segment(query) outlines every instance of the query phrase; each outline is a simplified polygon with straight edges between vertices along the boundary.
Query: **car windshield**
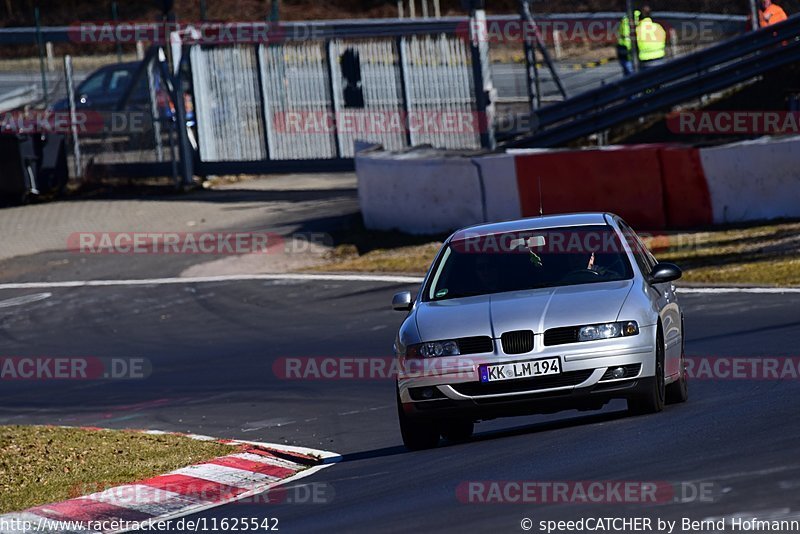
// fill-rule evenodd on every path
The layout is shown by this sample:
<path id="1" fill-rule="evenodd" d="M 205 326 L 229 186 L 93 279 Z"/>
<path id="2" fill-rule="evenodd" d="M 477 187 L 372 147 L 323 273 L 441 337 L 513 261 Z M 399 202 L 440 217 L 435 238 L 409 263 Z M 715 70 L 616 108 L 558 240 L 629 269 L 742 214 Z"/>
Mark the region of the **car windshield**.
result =
<path id="1" fill-rule="evenodd" d="M 612 227 L 604 225 L 539 230 L 469 237 L 451 242 L 441 256 L 426 291 L 427 300 L 444 300 L 481 295 L 533 289 L 624 280 L 632 278 L 633 274 L 625 247 Z"/>

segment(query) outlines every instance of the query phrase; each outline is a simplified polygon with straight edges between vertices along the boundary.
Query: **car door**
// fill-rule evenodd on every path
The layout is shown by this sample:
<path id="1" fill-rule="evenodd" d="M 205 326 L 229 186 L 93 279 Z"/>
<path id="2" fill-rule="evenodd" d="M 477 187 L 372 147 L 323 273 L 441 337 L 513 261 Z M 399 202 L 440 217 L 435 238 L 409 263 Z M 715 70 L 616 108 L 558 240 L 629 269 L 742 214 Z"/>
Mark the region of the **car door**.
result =
<path id="1" fill-rule="evenodd" d="M 115 108 L 130 86 L 136 73 L 133 68 L 127 66 L 111 71 L 108 83 L 108 92 L 109 98 L 113 100 L 113 107 Z M 129 110 L 149 110 L 149 94 L 146 76 L 141 76 L 138 81 L 136 88 L 132 91 L 126 104 L 125 108 Z"/>
<path id="2" fill-rule="evenodd" d="M 676 287 L 673 281 L 652 285 L 660 293 L 659 304 L 661 310 L 660 314 L 663 326 L 665 341 L 665 367 L 666 377 L 677 375 L 680 371 L 680 365 L 683 343 L 682 315 L 676 292 Z M 655 258 L 645 247 L 644 252 L 651 269 L 658 263 Z"/>
<path id="3" fill-rule="evenodd" d="M 648 288 L 659 314 L 662 325 L 665 347 L 665 376 L 671 376 L 677 374 L 680 368 L 680 360 L 682 349 L 682 330 L 681 313 L 675 293 L 676 289 L 674 283 L 648 284 Z M 620 221 L 620 227 L 627 241 L 631 245 L 633 254 L 641 272 L 646 277 L 651 273 L 657 261 L 635 231 L 622 221 Z"/>
<path id="4" fill-rule="evenodd" d="M 651 284 L 657 294 L 657 300 L 663 328 L 665 347 L 665 373 L 668 377 L 678 374 L 680 370 L 680 361 L 682 349 L 682 328 L 681 313 L 676 293 L 676 287 L 672 281 L 667 283 Z M 649 274 L 658 262 L 637 234 L 633 233 L 642 256 L 642 261 L 646 264 Z"/>
<path id="5" fill-rule="evenodd" d="M 76 107 L 79 109 L 97 109 L 98 103 L 103 100 L 103 96 L 106 91 L 108 72 L 105 70 L 100 70 L 92 74 L 80 84 L 77 90 Z"/>

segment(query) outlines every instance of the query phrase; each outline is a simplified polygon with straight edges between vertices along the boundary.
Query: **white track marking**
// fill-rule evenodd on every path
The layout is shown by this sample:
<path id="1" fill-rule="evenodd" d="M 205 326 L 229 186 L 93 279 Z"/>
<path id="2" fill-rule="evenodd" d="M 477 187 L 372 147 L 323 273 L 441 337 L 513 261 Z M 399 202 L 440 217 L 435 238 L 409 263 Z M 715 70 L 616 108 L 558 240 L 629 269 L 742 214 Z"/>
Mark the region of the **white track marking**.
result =
<path id="1" fill-rule="evenodd" d="M 182 285 L 208 283 L 248 281 L 278 281 L 283 280 L 337 282 L 373 282 L 393 284 L 420 284 L 424 278 L 411 276 L 377 275 L 298 274 L 255 274 L 253 275 L 232 275 L 197 277 L 156 278 L 148 279 L 104 280 L 16 283 L 8 283 L 0 284 L 0 290 L 41 289 L 95 287 L 155 286 L 162 285 Z M 761 288 L 713 287 L 678 287 L 679 294 L 800 294 L 800 287 L 765 287 Z"/>
<path id="2" fill-rule="evenodd" d="M 309 281 L 348 282 L 380 282 L 398 284 L 417 284 L 422 282 L 422 278 L 401 276 L 364 275 L 284 274 L 266 274 L 264 275 L 234 275 L 199 277 L 114 280 L 100 280 L 49 282 L 15 283 L 0 284 L 0 290 L 23 289 L 77 288 L 86 287 L 107 287 L 161 285 L 179 285 L 205 283 L 247 281 L 271 281 L 286 280 Z"/>
<path id="3" fill-rule="evenodd" d="M 11 298 L 0 301 L 0 308 L 5 308 L 18 306 L 40 301 L 51 297 L 52 293 L 47 292 L 45 293 L 40 293 Z"/>
<path id="4" fill-rule="evenodd" d="M 753 288 L 711 288 L 689 287 L 678 287 L 677 292 L 679 294 L 800 294 L 800 287 Z"/>

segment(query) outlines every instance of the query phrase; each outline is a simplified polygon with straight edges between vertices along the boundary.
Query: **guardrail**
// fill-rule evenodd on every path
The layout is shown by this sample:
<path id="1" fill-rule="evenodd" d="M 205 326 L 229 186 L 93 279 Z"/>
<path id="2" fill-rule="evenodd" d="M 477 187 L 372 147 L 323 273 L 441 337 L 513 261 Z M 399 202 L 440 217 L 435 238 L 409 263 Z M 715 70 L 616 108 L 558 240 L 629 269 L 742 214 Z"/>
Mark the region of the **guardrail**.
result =
<path id="1" fill-rule="evenodd" d="M 601 131 L 636 117 L 661 110 L 688 100 L 735 85 L 778 67 L 797 61 L 800 56 L 800 16 L 793 16 L 785 22 L 729 40 L 702 51 L 690 54 L 601 88 L 583 93 L 563 102 L 548 106 L 533 114 L 531 123 L 536 125 L 533 134 L 505 143 L 506 148 L 531 147 L 551 147 Z"/>

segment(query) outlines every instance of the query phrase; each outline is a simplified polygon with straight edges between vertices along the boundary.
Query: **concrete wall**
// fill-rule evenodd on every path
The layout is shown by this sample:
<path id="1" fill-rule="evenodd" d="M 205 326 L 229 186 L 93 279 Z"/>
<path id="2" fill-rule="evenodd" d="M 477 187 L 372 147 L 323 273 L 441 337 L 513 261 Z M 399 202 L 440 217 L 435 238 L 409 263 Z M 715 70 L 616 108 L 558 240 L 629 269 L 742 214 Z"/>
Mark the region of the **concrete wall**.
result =
<path id="1" fill-rule="evenodd" d="M 394 154 L 372 149 L 359 153 L 356 158 L 361 208 L 367 228 L 390 230 L 396 229 L 415 234 L 443 233 L 474 224 L 510 220 L 538 215 L 541 200 L 545 214 L 587 211 L 613 211 L 641 231 L 774 219 L 800 217 L 800 136 L 782 139 L 770 138 L 703 149 L 674 145 L 643 145 L 584 150 L 534 150 L 485 155 L 451 153 L 427 149 Z"/>
<path id="2" fill-rule="evenodd" d="M 457 228 L 485 221 L 482 186 L 478 168 L 469 157 L 449 156 L 431 151 L 414 151 L 400 155 L 375 151 L 364 151 L 356 155 L 356 171 L 358 178 L 359 201 L 365 224 L 369 229 L 398 230 L 414 234 L 429 234 L 444 233 Z"/>
<path id="3" fill-rule="evenodd" d="M 800 217 L 800 136 L 783 139 L 768 138 L 700 150 L 702 164 L 711 197 L 714 223 L 723 223 Z"/>

